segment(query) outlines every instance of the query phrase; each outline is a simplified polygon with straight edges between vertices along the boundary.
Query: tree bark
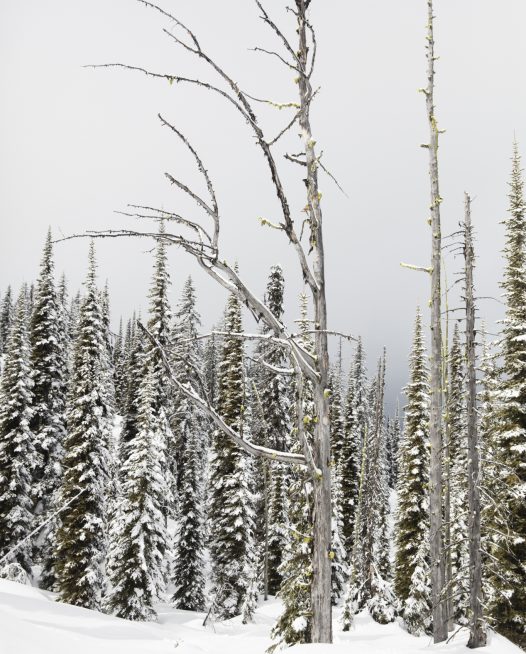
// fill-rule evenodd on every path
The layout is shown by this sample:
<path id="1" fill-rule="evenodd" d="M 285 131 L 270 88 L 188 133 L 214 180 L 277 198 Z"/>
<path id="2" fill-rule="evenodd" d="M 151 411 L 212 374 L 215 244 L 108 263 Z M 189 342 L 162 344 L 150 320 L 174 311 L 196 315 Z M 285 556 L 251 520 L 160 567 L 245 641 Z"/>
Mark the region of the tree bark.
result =
<path id="1" fill-rule="evenodd" d="M 471 197 L 466 193 L 465 199 L 464 246 L 465 268 L 466 341 L 467 375 L 468 390 L 467 401 L 468 476 L 469 538 L 470 603 L 469 627 L 471 631 L 467 647 L 476 648 L 486 645 L 486 633 L 482 605 L 481 521 L 481 513 L 479 483 L 480 479 L 480 457 L 477 418 L 476 369 L 476 343 L 474 285 L 473 275 L 474 263 L 474 251 L 471 218 Z"/>
<path id="2" fill-rule="evenodd" d="M 428 84 L 425 92 L 427 114 L 430 132 L 429 153 L 429 172 L 431 192 L 431 226 L 432 236 L 431 291 L 431 351 L 430 374 L 431 390 L 430 425 L 430 486 L 429 490 L 430 506 L 430 548 L 431 570 L 431 595 L 433 619 L 433 636 L 435 644 L 447 639 L 447 618 L 444 604 L 445 566 L 443 540 L 442 493 L 442 410 L 443 400 L 442 375 L 441 285 L 441 230 L 440 205 L 442 201 L 439 190 L 438 159 L 438 145 L 439 135 L 434 104 L 434 66 L 433 1 L 428 0 L 428 25 L 427 44 Z"/>
<path id="3" fill-rule="evenodd" d="M 329 361 L 327 337 L 327 315 L 321 205 L 318 184 L 318 163 L 310 122 L 310 108 L 313 92 L 307 70 L 308 51 L 307 40 L 308 23 L 306 13 L 311 0 L 296 0 L 299 42 L 298 58 L 301 73 L 298 80 L 300 95 L 299 123 L 303 140 L 307 173 L 307 200 L 315 286 L 313 293 L 315 332 L 314 344 L 319 377 L 314 387 L 317 422 L 314 433 L 314 459 L 319 472 L 314 478 L 314 508 L 313 533 L 314 545 L 312 591 L 312 643 L 332 643 L 331 568 L 331 495 L 329 394 L 328 389 Z"/>

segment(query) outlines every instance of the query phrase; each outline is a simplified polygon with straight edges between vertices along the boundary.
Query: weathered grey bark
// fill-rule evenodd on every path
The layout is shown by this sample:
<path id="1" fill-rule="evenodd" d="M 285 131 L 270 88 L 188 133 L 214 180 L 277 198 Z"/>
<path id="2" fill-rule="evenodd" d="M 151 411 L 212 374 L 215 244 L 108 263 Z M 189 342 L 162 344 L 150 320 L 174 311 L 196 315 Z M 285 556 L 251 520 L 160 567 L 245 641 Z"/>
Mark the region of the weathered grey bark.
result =
<path id="1" fill-rule="evenodd" d="M 477 418 L 476 367 L 476 341 L 474 286 L 473 272 L 474 266 L 474 253 L 471 214 L 471 197 L 466 193 L 465 198 L 464 243 L 465 271 L 466 340 L 467 378 L 468 389 L 467 398 L 468 481 L 469 533 L 470 609 L 469 621 L 470 633 L 468 647 L 477 648 L 486 645 L 486 634 L 482 604 L 481 520 L 480 491 L 480 454 Z"/>
<path id="2" fill-rule="evenodd" d="M 430 135 L 430 141 L 427 146 L 429 153 L 429 172 L 431 192 L 430 219 L 432 235 L 431 286 L 431 351 L 430 374 L 431 396 L 430 419 L 430 481 L 429 486 L 430 510 L 431 595 L 433 619 L 433 637 L 435 643 L 444 641 L 447 637 L 447 617 L 445 613 L 444 591 L 445 581 L 445 567 L 443 537 L 442 474 L 442 410 L 443 400 L 442 375 L 441 285 L 441 230 L 440 207 L 442 200 L 439 190 L 438 157 L 439 131 L 435 114 L 434 97 L 434 65 L 435 61 L 433 24 L 434 18 L 432 0 L 428 0 L 428 25 L 427 42 L 428 84 L 425 90 L 426 104 Z"/>
<path id="3" fill-rule="evenodd" d="M 304 144 L 306 169 L 307 201 L 315 287 L 312 293 L 316 334 L 314 340 L 318 378 L 313 390 L 318 421 L 314 433 L 314 460 L 320 474 L 314 475 L 314 512 L 313 537 L 314 543 L 312 591 L 312 642 L 317 643 L 332 643 L 331 568 L 331 498 L 329 397 L 328 388 L 329 362 L 327 336 L 327 312 L 325 286 L 324 253 L 320 196 L 318 185 L 318 161 L 310 121 L 310 109 L 313 92 L 307 67 L 308 61 L 307 31 L 309 27 L 306 15 L 310 0 L 296 0 L 299 39 L 298 64 L 301 73 L 299 77 L 300 106 L 298 119 Z"/>

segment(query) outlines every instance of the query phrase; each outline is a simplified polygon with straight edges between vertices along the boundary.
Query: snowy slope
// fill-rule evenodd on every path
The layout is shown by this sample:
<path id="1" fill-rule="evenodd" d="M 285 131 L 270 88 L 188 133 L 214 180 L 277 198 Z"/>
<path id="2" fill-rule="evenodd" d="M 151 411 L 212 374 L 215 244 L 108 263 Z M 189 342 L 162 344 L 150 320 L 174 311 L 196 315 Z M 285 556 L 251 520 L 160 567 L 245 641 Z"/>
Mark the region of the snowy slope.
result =
<path id="1" fill-rule="evenodd" d="M 139 624 L 56 602 L 50 594 L 12 582 L 0 580 L 0 654 L 163 654 L 176 652 L 180 654 L 263 654 L 270 643 L 269 630 L 280 610 L 279 603 L 272 599 L 257 611 L 255 624 L 244 626 L 237 620 L 202 628 L 203 615 L 160 607 L 160 624 Z M 452 643 L 433 647 L 428 637 L 418 638 L 410 636 L 396 624 L 382 626 L 375 623 L 366 614 L 357 616 L 355 630 L 345 635 L 337 629 L 335 646 L 309 645 L 292 648 L 287 651 L 304 654 L 414 654 L 427 651 L 448 654 L 467 654 L 465 633 L 459 634 Z M 490 645 L 483 650 L 483 654 L 520 654 L 520 650 L 503 638 L 492 634 Z"/>

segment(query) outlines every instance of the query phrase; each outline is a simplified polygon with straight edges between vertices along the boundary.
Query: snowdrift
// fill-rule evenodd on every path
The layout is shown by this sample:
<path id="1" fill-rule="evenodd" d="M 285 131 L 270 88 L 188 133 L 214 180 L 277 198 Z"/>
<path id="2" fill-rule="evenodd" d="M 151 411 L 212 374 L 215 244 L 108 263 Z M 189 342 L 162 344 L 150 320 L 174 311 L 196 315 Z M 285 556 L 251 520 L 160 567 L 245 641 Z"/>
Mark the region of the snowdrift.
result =
<path id="1" fill-rule="evenodd" d="M 280 604 L 275 599 L 265 603 L 257 611 L 254 624 L 244 626 L 238 619 L 202 628 L 203 614 L 176 610 L 164 605 L 159 605 L 159 623 L 135 623 L 73 606 L 57 603 L 52 594 L 12 582 L 0 580 L 0 654 L 175 654 L 263 654 L 270 643 L 269 631 L 280 611 Z M 303 645 L 286 650 L 292 654 L 412 654 L 426 651 L 454 654 L 469 654 L 466 648 L 467 634 L 461 631 L 451 643 L 433 646 L 427 637 L 416 638 L 409 635 L 396 623 L 384 626 L 374 623 L 367 614 L 359 614 L 352 632 L 344 634 L 336 626 L 335 645 Z M 521 650 L 502 637 L 492 634 L 488 645 L 480 654 L 520 654 Z M 339 616 L 336 610 L 336 622 Z"/>

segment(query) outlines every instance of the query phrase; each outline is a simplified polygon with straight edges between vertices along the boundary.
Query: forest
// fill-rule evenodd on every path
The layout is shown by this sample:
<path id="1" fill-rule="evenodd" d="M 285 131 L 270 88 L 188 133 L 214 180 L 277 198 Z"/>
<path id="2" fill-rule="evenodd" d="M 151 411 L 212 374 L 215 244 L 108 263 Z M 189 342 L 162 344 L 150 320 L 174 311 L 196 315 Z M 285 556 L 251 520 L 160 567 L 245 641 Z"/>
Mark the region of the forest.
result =
<path id="1" fill-rule="evenodd" d="M 520 142 L 512 142 L 502 258 L 502 318 L 496 326 L 483 320 L 477 283 L 477 204 L 465 192 L 458 230 L 443 234 L 440 155 L 443 135 L 434 91 L 438 58 L 433 0 L 422 1 L 422 64 L 427 84 L 419 89 L 429 137 L 421 146 L 430 204 L 421 211 L 430 233 L 421 249 L 423 261 L 401 263 L 407 275 L 425 276 L 429 294 L 425 304 L 415 305 L 405 386 L 397 407 L 385 395 L 390 352 L 377 352 L 377 367 L 368 370 L 367 334 L 349 333 L 328 319 L 323 221 L 324 194 L 342 191 L 316 140 L 317 27 L 310 20 L 311 6 L 322 0 L 294 0 L 281 22 L 274 18 L 272 3 L 255 0 L 256 11 L 276 43 L 276 50 L 254 49 L 292 72 L 295 100 L 282 102 L 251 96 L 205 47 L 196 31 L 177 19 L 176 10 L 139 0 L 145 11 L 154 12 L 174 47 L 200 60 L 205 72 L 200 79 L 116 62 L 93 65 L 98 75 L 128 75 L 175 87 L 183 97 L 187 86 L 221 99 L 239 119 L 265 165 L 261 182 L 275 197 L 275 215 L 260 218 L 261 227 L 285 242 L 303 288 L 293 318 L 285 310 L 288 287 L 297 288 L 278 261 L 269 268 L 262 296 L 253 291 L 237 261 L 224 254 L 223 227 L 229 218 L 206 157 L 174 120 L 158 114 L 167 139 L 189 157 L 201 181 L 197 187 L 167 172 L 164 179 L 191 209 L 129 204 L 119 216 L 124 227 L 64 234 L 50 227 L 43 240 L 38 277 L 19 288 L 2 278 L 0 310 L 0 622 L 15 583 L 64 604 L 132 622 L 159 624 L 189 611 L 204 634 L 234 624 L 239 638 L 271 615 L 264 642 L 254 651 L 381 652 L 374 645 L 346 640 L 366 625 L 403 632 L 399 653 L 411 648 L 452 643 L 502 654 L 526 648 L 526 201 Z M 124 240 L 144 241 L 151 254 L 147 310 L 114 316 L 110 282 L 100 281 L 98 245 L 110 241 L 116 258 Z M 173 300 L 170 258 L 194 260 L 226 302 L 211 329 L 203 329 L 201 317 L 206 301 L 191 275 L 186 276 L 181 295 Z M 73 242 L 85 244 L 84 283 L 76 289 L 56 267 L 56 252 Z M 266 134 L 258 113 L 261 106 L 283 112 L 283 126 L 277 134 Z M 35 652 L 19 632 L 4 652 Z M 291 167 L 303 195 L 300 205 L 281 168 Z M 234 651 L 224 644 L 186 650 L 184 640 L 180 651 Z M 296 150 L 278 149 L 293 133 Z M 461 262 L 453 284 L 445 274 Z M 342 347 L 352 349 L 351 364 L 345 364 Z M 239 651 L 252 649 L 246 640 Z"/>

